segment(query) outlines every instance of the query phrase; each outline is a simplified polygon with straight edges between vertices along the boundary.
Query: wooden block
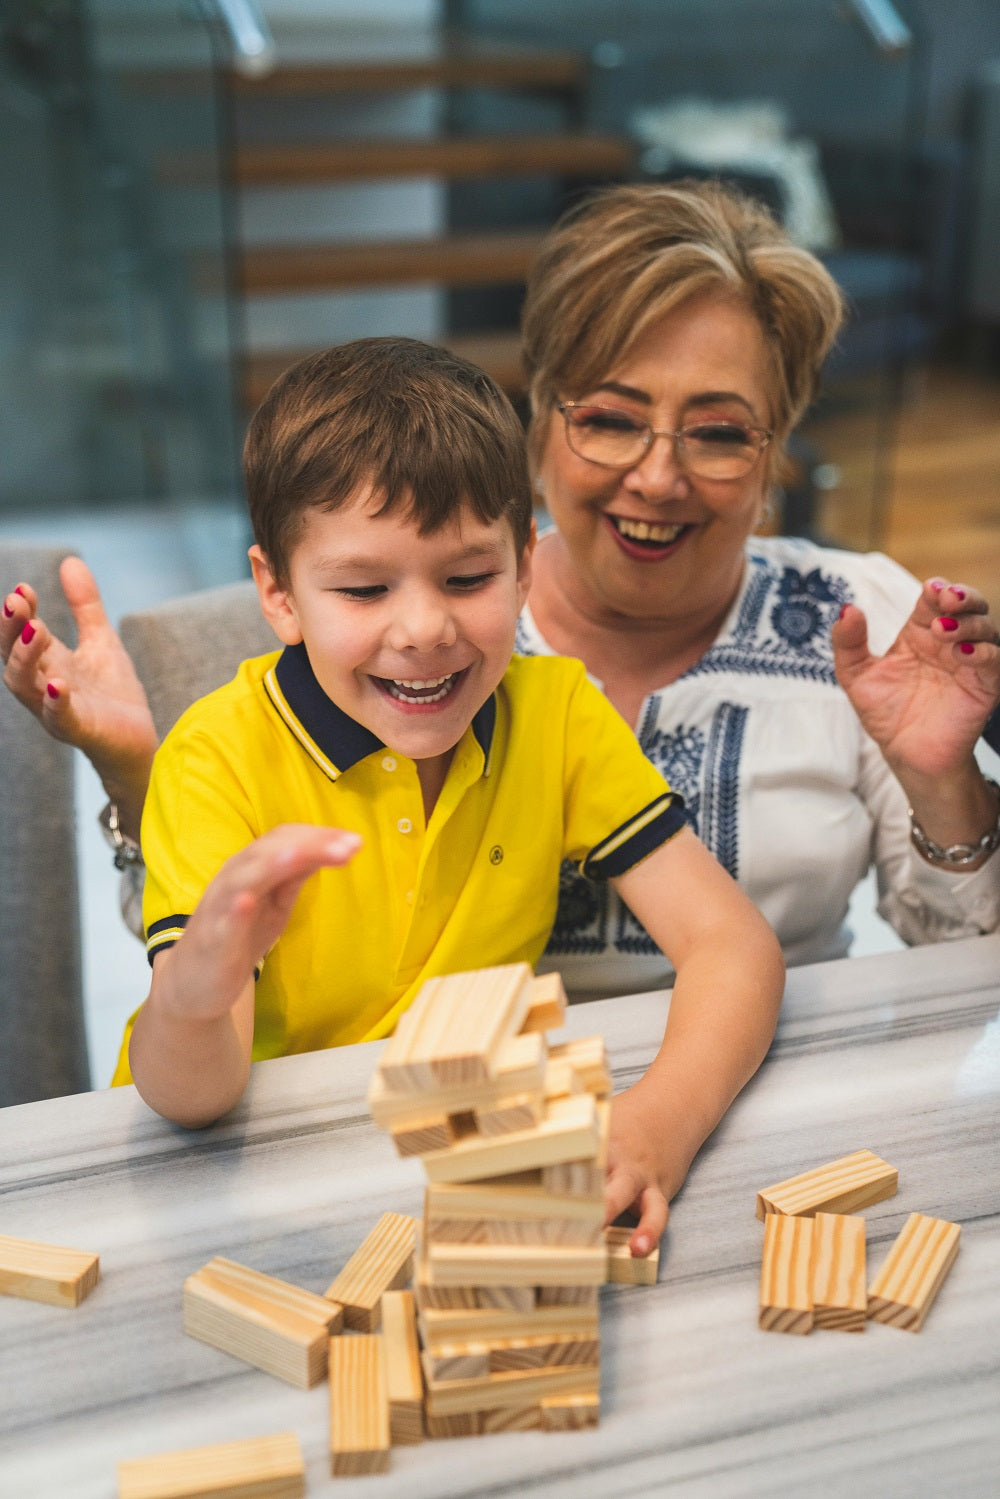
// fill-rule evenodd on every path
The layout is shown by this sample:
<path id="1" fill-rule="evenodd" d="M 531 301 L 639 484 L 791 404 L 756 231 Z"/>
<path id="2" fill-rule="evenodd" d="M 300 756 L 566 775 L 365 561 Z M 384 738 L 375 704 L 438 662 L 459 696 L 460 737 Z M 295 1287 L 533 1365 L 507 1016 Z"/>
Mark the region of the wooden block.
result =
<path id="1" fill-rule="evenodd" d="M 553 1431 L 578 1430 L 596 1426 L 599 1422 L 600 1406 L 599 1392 L 588 1394 L 546 1397 L 542 1402 L 542 1429 Z"/>
<path id="2" fill-rule="evenodd" d="M 476 1287 L 477 1305 L 484 1310 L 506 1310 L 524 1315 L 528 1315 L 536 1304 L 536 1291 L 534 1285 L 481 1285 Z"/>
<path id="3" fill-rule="evenodd" d="M 599 1035 L 562 1043 L 549 1049 L 549 1065 L 566 1065 L 574 1072 L 581 1088 L 603 1099 L 611 1096 L 613 1086 L 604 1038 Z"/>
<path id="4" fill-rule="evenodd" d="M 386 1291 L 382 1298 L 382 1323 L 391 1442 L 392 1446 L 418 1443 L 423 1440 L 423 1380 L 418 1339 L 414 1296 L 410 1291 Z"/>
<path id="5" fill-rule="evenodd" d="M 548 1307 L 596 1308 L 598 1303 L 598 1287 L 594 1285 L 582 1285 L 576 1286 L 558 1285 L 556 1286 L 539 1286 L 537 1296 L 538 1305 Z"/>
<path id="6" fill-rule="evenodd" d="M 292 1432 L 277 1435 L 258 1437 L 156 1455 L 142 1459 L 122 1461 L 117 1464 L 118 1499 L 259 1499 L 298 1499 L 305 1494 L 305 1466 L 297 1437 Z"/>
<path id="7" fill-rule="evenodd" d="M 595 1366 L 574 1365 L 563 1367 L 499 1373 L 483 1377 L 439 1383 L 428 1381 L 426 1410 L 429 1416 L 451 1415 L 471 1411 L 481 1411 L 539 1404 L 546 1396 L 564 1394 L 595 1394 L 599 1388 L 599 1368 Z"/>
<path id="8" fill-rule="evenodd" d="M 427 1247 L 427 1278 L 431 1284 L 491 1287 L 591 1286 L 604 1283 L 607 1270 L 607 1254 L 603 1244 L 570 1246 L 443 1244 L 429 1243 Z"/>
<path id="9" fill-rule="evenodd" d="M 378 1069 L 374 1072 L 368 1095 L 369 1107 L 376 1124 L 384 1128 L 421 1120 L 431 1113 L 448 1116 L 487 1107 L 493 1102 L 515 1093 L 543 1091 L 546 1071 L 546 1047 L 544 1035 L 527 1034 L 505 1039 L 497 1052 L 495 1076 L 490 1081 L 443 1089 L 438 1088 L 411 1092 L 399 1092 L 388 1089 Z"/>
<path id="10" fill-rule="evenodd" d="M 477 1108 L 474 1112 L 477 1131 L 484 1136 L 496 1136 L 533 1128 L 539 1124 L 545 1113 L 546 1097 L 540 1089 L 537 1093 L 524 1093 L 509 1095 L 487 1108 Z"/>
<path id="11" fill-rule="evenodd" d="M 58 1306 L 75 1307 L 94 1289 L 99 1279 L 99 1256 L 94 1253 L 0 1235 L 0 1294 L 21 1298 Z"/>
<path id="12" fill-rule="evenodd" d="M 507 1339 L 562 1337 L 594 1338 L 598 1332 L 598 1310 L 596 1303 L 591 1307 L 557 1306 L 534 1306 L 525 1313 L 506 1308 L 441 1309 L 429 1307 L 418 1310 L 418 1321 L 424 1346 L 432 1351 L 457 1345 L 465 1346 L 476 1343 L 497 1343 Z"/>
<path id="13" fill-rule="evenodd" d="M 428 1413 L 425 1418 L 427 1437 L 434 1439 L 441 1439 L 479 1435 L 482 1429 L 480 1414 L 475 1411 L 461 1413 L 446 1415 L 433 1415 Z"/>
<path id="14" fill-rule="evenodd" d="M 504 1040 L 519 1033 L 530 1007 L 533 977 L 528 963 L 520 963 L 429 979 L 422 987 L 410 1009 L 405 1027 L 400 1025 L 384 1047 L 378 1071 L 389 1090 L 404 1091 L 453 1087 L 490 1081 L 496 1073 L 497 1053 Z"/>
<path id="15" fill-rule="evenodd" d="M 300 1388 L 311 1388 L 326 1376 L 329 1337 L 341 1329 L 342 1310 L 318 1295 L 218 1256 L 185 1280 L 183 1290 L 184 1332 Z"/>
<path id="16" fill-rule="evenodd" d="M 771 1213 L 766 1216 L 761 1274 L 759 1324 L 761 1329 L 794 1334 L 807 1334 L 812 1330 L 814 1319 L 811 1285 L 811 1255 L 814 1224 L 810 1218 Z"/>
<path id="17" fill-rule="evenodd" d="M 555 1100 L 547 1106 L 544 1120 L 537 1127 L 492 1138 L 476 1135 L 465 1138 L 448 1150 L 433 1152 L 423 1157 L 424 1168 L 431 1182 L 466 1182 L 503 1173 L 596 1156 L 601 1144 L 598 1106 L 592 1096 L 585 1095 Z"/>
<path id="18" fill-rule="evenodd" d="M 592 1245 L 602 1241 L 602 1230 L 599 1223 L 591 1224 L 571 1219 L 444 1219 L 433 1218 L 424 1220 L 428 1243 L 511 1244 L 535 1245 L 539 1247 L 565 1245 Z"/>
<path id="19" fill-rule="evenodd" d="M 546 1101 L 556 1098 L 572 1096 L 583 1091 L 579 1075 L 566 1060 L 554 1060 L 550 1057 L 545 1071 L 544 1094 Z"/>
<path id="20" fill-rule="evenodd" d="M 592 1366 L 599 1363 L 599 1339 L 596 1333 L 592 1337 L 567 1336 L 529 1337 L 495 1342 L 489 1349 L 488 1371 L 494 1373 L 522 1369 L 526 1370 L 577 1364 Z"/>
<path id="21" fill-rule="evenodd" d="M 839 1214 L 815 1213 L 813 1220 L 812 1260 L 810 1273 L 815 1327 L 855 1332 L 864 1332 L 867 1305 L 865 1223 L 863 1218 Z"/>
<path id="22" fill-rule="evenodd" d="M 485 1411 L 481 1412 L 481 1430 L 483 1434 L 542 1429 L 543 1422 L 541 1405 L 533 1404 Z"/>
<path id="23" fill-rule="evenodd" d="M 365 1332 L 373 1332 L 379 1327 L 381 1298 L 384 1292 L 405 1287 L 412 1276 L 417 1220 L 407 1215 L 389 1212 L 383 1215 L 324 1293 L 326 1298 L 344 1307 L 344 1325 Z"/>
<path id="24" fill-rule="evenodd" d="M 547 1221 L 555 1219 L 582 1223 L 585 1227 L 602 1226 L 604 1213 L 603 1174 L 599 1191 L 589 1196 L 558 1194 L 543 1186 L 539 1180 L 506 1179 L 498 1184 L 493 1180 L 462 1183 L 431 1183 L 425 1191 L 425 1220 L 436 1218 L 481 1220 L 530 1220 Z"/>
<path id="25" fill-rule="evenodd" d="M 560 1028 L 564 1023 L 568 999 L 559 973 L 550 973 L 533 978 L 531 986 L 531 997 L 528 1010 L 521 1027 L 522 1033 L 539 1032 Z"/>
<path id="26" fill-rule="evenodd" d="M 418 1119 L 412 1119 L 391 1129 L 390 1134 L 398 1154 L 402 1157 L 421 1155 L 428 1151 L 447 1148 L 459 1137 L 451 1118 L 446 1115 L 428 1115 Z"/>
<path id="27" fill-rule="evenodd" d="M 377 1335 L 338 1338 L 331 1341 L 329 1365 L 330 1389 L 330 1433 L 331 1471 L 334 1476 L 354 1476 L 389 1471 L 390 1426 L 383 1338 Z"/>
<path id="28" fill-rule="evenodd" d="M 629 1242 L 634 1232 L 633 1228 L 611 1225 L 604 1229 L 604 1238 L 607 1258 L 606 1279 L 609 1283 L 636 1285 L 655 1284 L 657 1280 L 660 1246 L 658 1242 L 647 1257 L 633 1257 L 629 1248 Z"/>
<path id="29" fill-rule="evenodd" d="M 560 1162 L 547 1166 L 542 1170 L 544 1189 L 560 1196 L 574 1195 L 591 1199 L 603 1191 L 605 1172 L 603 1163 L 596 1159 Z"/>
<path id="30" fill-rule="evenodd" d="M 960 1225 L 914 1212 L 910 1215 L 877 1274 L 868 1292 L 867 1316 L 871 1319 L 918 1333 L 959 1250 L 961 1230 Z"/>
<path id="31" fill-rule="evenodd" d="M 761 1220 L 770 1212 L 798 1216 L 811 1216 L 818 1211 L 849 1214 L 894 1195 L 898 1185 L 898 1171 L 867 1149 L 854 1153 L 764 1189 L 757 1194 L 756 1215 Z"/>

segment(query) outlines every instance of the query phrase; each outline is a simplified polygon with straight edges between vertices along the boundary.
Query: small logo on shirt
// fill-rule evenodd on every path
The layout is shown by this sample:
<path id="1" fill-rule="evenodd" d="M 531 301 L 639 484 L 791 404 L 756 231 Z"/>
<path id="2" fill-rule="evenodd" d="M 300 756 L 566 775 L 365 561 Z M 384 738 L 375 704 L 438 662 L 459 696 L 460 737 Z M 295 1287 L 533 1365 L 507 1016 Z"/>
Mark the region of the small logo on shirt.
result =
<path id="1" fill-rule="evenodd" d="M 491 848 L 489 855 L 489 860 L 494 866 L 498 865 L 503 861 L 504 855 L 504 851 L 500 845 L 496 845 Z"/>

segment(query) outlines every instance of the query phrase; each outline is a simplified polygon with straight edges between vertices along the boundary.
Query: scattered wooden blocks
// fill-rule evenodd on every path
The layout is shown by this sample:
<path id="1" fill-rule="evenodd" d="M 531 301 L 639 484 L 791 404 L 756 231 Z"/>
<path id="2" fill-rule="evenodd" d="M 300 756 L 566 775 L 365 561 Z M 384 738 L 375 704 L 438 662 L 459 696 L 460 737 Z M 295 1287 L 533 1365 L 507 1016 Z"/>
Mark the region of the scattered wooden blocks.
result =
<path id="1" fill-rule="evenodd" d="M 408 1445 L 423 1441 L 423 1382 L 413 1294 L 408 1291 L 387 1291 L 382 1298 L 382 1320 L 391 1445 Z"/>
<path id="2" fill-rule="evenodd" d="M 310 1388 L 326 1377 L 327 1350 L 331 1335 L 341 1330 L 342 1310 L 323 1297 L 218 1256 L 184 1281 L 184 1332 L 299 1387 Z"/>
<path id="3" fill-rule="evenodd" d="M 326 1299 L 342 1307 L 345 1326 L 364 1332 L 375 1332 L 380 1323 L 380 1302 L 385 1291 L 403 1288 L 412 1278 L 417 1221 L 408 1215 L 386 1212 L 323 1294 Z"/>
<path id="4" fill-rule="evenodd" d="M 0 1293 L 56 1306 L 75 1307 L 94 1289 L 99 1279 L 99 1258 L 97 1254 L 14 1238 L 0 1235 Z"/>
<path id="5" fill-rule="evenodd" d="M 612 1225 L 604 1229 L 606 1260 L 606 1281 L 610 1283 L 633 1285 L 656 1284 L 659 1260 L 659 1243 L 655 1246 L 647 1257 L 633 1257 L 628 1244 L 635 1229 Z"/>
<path id="6" fill-rule="evenodd" d="M 811 1259 L 814 1224 L 809 1218 L 770 1213 L 765 1218 L 764 1241 L 760 1287 L 760 1305 L 758 1323 L 761 1329 L 794 1334 L 807 1334 L 812 1330 L 814 1319 L 811 1278 Z"/>
<path id="7" fill-rule="evenodd" d="M 816 1213 L 813 1219 L 812 1263 L 810 1275 L 815 1327 L 854 1332 L 864 1332 L 867 1306 L 865 1222 L 863 1218 L 838 1214 Z"/>
<path id="8" fill-rule="evenodd" d="M 961 1229 L 959 1225 L 915 1212 L 910 1215 L 871 1285 L 868 1297 L 867 1314 L 869 1318 L 918 1333 L 959 1250 Z"/>
<path id="9" fill-rule="evenodd" d="M 833 1213 L 851 1213 L 892 1196 L 897 1192 L 898 1171 L 867 1149 L 852 1154 L 762 1190 L 757 1194 L 756 1215 L 760 1220 L 773 1213 L 810 1217 L 818 1211 Z"/>
<path id="10" fill-rule="evenodd" d="M 118 1499 L 298 1499 L 305 1494 L 305 1466 L 297 1437 L 290 1433 L 218 1444 L 117 1463 Z"/>
<path id="11" fill-rule="evenodd" d="M 390 1423 L 383 1339 L 379 1334 L 332 1339 L 329 1350 L 331 1433 L 331 1471 L 334 1476 L 354 1476 L 389 1471 Z"/>

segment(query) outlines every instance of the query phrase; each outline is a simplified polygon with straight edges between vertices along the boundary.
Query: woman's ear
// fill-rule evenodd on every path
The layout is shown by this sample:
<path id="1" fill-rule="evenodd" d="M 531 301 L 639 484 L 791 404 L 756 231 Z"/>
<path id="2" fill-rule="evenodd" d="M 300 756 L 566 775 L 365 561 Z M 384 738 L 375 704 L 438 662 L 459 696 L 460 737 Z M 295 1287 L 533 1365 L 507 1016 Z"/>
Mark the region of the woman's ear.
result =
<path id="1" fill-rule="evenodd" d="M 290 588 L 281 586 L 276 579 L 269 562 L 259 545 L 255 544 L 249 550 L 248 554 L 262 612 L 281 642 L 286 645 L 297 645 L 303 638 Z"/>

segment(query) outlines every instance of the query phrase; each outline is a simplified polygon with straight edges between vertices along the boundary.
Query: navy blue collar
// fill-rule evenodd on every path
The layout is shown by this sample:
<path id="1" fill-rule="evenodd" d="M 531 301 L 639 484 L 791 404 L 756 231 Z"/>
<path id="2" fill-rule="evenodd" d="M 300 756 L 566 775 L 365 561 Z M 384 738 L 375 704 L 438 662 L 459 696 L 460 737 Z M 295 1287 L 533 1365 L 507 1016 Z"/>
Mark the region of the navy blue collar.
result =
<path id="1" fill-rule="evenodd" d="M 337 773 L 343 773 L 364 758 L 386 747 L 378 737 L 339 708 L 326 694 L 315 677 L 304 643 L 285 648 L 272 671 L 285 706 L 294 716 L 299 726 Z M 496 719 L 496 701 L 494 692 L 472 719 L 472 729 L 488 765 Z M 269 689 L 269 694 L 287 722 L 283 706 Z M 288 724 L 294 733 L 296 726 Z"/>

